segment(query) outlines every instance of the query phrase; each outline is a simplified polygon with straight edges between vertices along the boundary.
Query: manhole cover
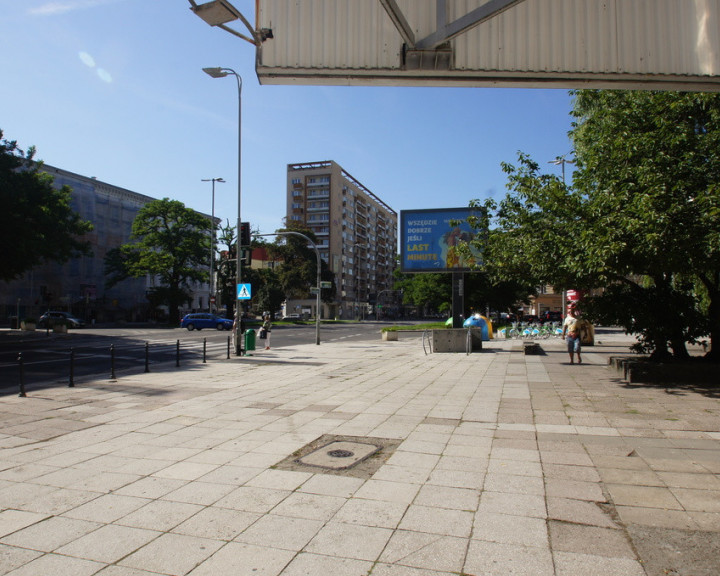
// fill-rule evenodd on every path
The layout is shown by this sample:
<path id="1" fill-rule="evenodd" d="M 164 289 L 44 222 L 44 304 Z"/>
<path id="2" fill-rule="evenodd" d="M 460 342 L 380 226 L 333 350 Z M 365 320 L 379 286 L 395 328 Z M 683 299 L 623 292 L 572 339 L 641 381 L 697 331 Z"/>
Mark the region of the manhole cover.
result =
<path id="1" fill-rule="evenodd" d="M 273 466 L 274 469 L 308 472 L 314 474 L 318 473 L 367 479 L 371 477 L 387 460 L 394 452 L 402 440 L 394 439 L 371 437 L 336 435 L 327 434 L 320 437 L 307 444 Z"/>
<path id="2" fill-rule="evenodd" d="M 351 467 L 380 450 L 381 446 L 377 445 L 357 442 L 341 441 L 335 441 L 320 448 L 302 457 L 297 460 L 302 464 L 337 470 Z"/>

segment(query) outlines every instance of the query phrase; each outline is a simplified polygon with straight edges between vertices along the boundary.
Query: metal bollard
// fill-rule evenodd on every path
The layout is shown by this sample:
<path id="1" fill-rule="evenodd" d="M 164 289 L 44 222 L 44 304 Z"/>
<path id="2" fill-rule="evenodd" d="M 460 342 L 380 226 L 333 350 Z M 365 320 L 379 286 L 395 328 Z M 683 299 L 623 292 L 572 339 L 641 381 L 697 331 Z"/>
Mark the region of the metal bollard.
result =
<path id="1" fill-rule="evenodd" d="M 150 373 L 149 364 L 149 342 L 145 341 L 145 368 L 144 372 L 146 373 Z"/>
<path id="2" fill-rule="evenodd" d="M 114 344 L 111 344 L 110 348 L 111 360 L 111 380 L 115 380 L 116 379 L 115 368 L 115 351 Z"/>
<path id="3" fill-rule="evenodd" d="M 227 338 L 227 358 L 225 358 L 229 360 L 230 358 L 231 340 L 231 338 L 229 335 Z"/>
<path id="4" fill-rule="evenodd" d="M 69 383 L 69 387 L 73 387 L 75 386 L 74 381 L 74 371 L 75 353 L 73 348 L 71 346 L 70 351 L 70 368 Z"/>
<path id="5" fill-rule="evenodd" d="M 20 388 L 19 397 L 26 397 L 25 389 L 24 364 L 24 360 L 21 351 L 18 355 L 19 370 L 20 380 Z"/>
<path id="6" fill-rule="evenodd" d="M 176 342 L 176 367 L 179 367 L 180 365 L 180 342 L 179 338 Z"/>
<path id="7" fill-rule="evenodd" d="M 207 341 L 205 337 L 203 340 L 203 363 L 207 363 L 206 358 L 206 347 Z"/>

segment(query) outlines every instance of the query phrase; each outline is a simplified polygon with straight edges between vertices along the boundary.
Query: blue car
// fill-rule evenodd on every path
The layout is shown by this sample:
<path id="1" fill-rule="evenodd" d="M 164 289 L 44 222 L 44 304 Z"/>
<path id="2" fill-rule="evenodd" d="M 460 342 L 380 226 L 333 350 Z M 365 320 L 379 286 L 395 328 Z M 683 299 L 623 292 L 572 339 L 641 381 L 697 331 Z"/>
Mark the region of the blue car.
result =
<path id="1" fill-rule="evenodd" d="M 185 328 L 189 331 L 196 330 L 194 329 L 201 330 L 204 328 L 214 328 L 218 330 L 231 330 L 233 325 L 233 320 L 217 316 L 213 314 L 205 313 L 194 313 L 192 314 L 187 314 L 181 321 L 180 327 Z"/>

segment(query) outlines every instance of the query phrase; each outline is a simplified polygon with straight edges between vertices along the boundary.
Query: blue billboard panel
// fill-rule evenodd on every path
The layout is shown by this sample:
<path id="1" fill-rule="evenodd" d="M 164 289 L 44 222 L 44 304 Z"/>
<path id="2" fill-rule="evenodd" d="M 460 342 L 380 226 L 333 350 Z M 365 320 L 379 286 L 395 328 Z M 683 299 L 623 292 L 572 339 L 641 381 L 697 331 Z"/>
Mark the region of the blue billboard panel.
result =
<path id="1" fill-rule="evenodd" d="M 468 224 L 467 219 L 474 211 L 470 208 L 452 208 L 446 209 L 412 210 L 401 211 L 401 272 L 458 272 L 470 270 L 480 262 L 480 253 L 472 244 L 477 232 Z M 472 254 L 467 254 L 464 248 L 459 250 L 458 246 L 467 246 Z"/>

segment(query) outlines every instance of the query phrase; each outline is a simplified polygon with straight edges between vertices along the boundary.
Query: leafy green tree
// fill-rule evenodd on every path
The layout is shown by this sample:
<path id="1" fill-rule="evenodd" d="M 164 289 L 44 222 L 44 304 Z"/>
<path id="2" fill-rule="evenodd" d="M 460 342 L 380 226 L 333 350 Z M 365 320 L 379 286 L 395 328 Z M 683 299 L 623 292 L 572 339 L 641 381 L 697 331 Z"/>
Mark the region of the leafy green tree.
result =
<path id="1" fill-rule="evenodd" d="M 315 286 L 316 282 L 317 257 L 315 252 L 308 242 L 303 238 L 295 235 L 280 235 L 276 239 L 274 244 L 268 246 L 269 253 L 282 262 L 278 268 L 278 278 L 287 297 L 295 299 L 308 297 L 310 287 Z M 317 239 L 311 230 L 297 223 L 288 222 L 285 228 L 276 231 L 280 233 L 289 232 L 301 233 L 317 244 Z"/>
<path id="2" fill-rule="evenodd" d="M 180 202 L 166 198 L 148 203 L 140 210 L 133 223 L 131 238 L 132 242 L 111 251 L 106 258 L 106 272 L 110 286 L 127 277 L 141 277 L 147 275 L 158 279 L 159 285 L 150 296 L 154 304 L 162 303 L 168 305 L 171 323 L 179 322 L 179 309 L 182 304 L 191 300 L 193 283 L 208 281 L 208 251 L 210 247 L 210 219 L 186 207 Z"/>
<path id="3" fill-rule="evenodd" d="M 52 176 L 42 171 L 42 163 L 34 160 L 35 150 L 32 146 L 25 152 L 18 147 L 16 141 L 5 140 L 0 129 L 0 203 L 4 212 L 4 221 L 0 229 L 0 244 L 6 248 L 0 257 L 0 279 L 6 281 L 14 279 L 41 263 L 52 261 L 65 262 L 77 256 L 91 254 L 90 243 L 81 237 L 94 229 L 90 222 L 82 220 L 78 214 L 71 209 L 71 188 L 64 186 L 61 190 L 54 189 Z"/>
<path id="4" fill-rule="evenodd" d="M 575 93 L 572 138 L 575 146 L 576 166 L 572 187 L 555 177 L 540 173 L 539 165 L 521 153 L 518 166 L 505 165 L 510 193 L 497 207 L 488 204 L 493 220 L 484 259 L 489 273 L 508 279 L 530 278 L 538 284 L 547 283 L 559 288 L 604 288 L 605 292 L 584 301 L 585 312 L 595 321 L 617 323 L 641 337 L 640 348 L 660 360 L 671 353 L 678 358 L 687 357 L 686 343 L 710 332 L 712 357 L 717 357 L 720 332 L 720 200 L 718 189 L 720 170 L 720 95 L 706 94 L 605 91 L 579 91 Z"/>
<path id="5" fill-rule="evenodd" d="M 317 280 L 317 256 L 315 251 L 305 239 L 296 235 L 283 235 L 282 232 L 296 232 L 304 235 L 317 244 L 317 239 L 314 233 L 309 228 L 294 222 L 287 222 L 285 228 L 276 231 L 280 234 L 277 238 L 275 243 L 268 245 L 268 252 L 280 262 L 277 268 L 277 276 L 286 297 L 295 299 L 306 298 L 310 295 L 310 288 L 316 286 Z M 321 281 L 332 281 L 332 288 L 321 290 L 321 299 L 326 302 L 332 301 L 336 291 L 333 274 L 325 261 L 321 259 L 321 268 L 320 275 Z"/>
<path id="6" fill-rule="evenodd" d="M 396 268 L 394 288 L 403 291 L 403 304 L 415 306 L 420 310 L 421 316 L 427 316 L 435 312 L 449 312 L 452 307 L 452 274 L 432 273 L 403 274 Z"/>
<path id="7" fill-rule="evenodd" d="M 604 220 L 608 225 L 595 227 L 600 246 L 605 247 L 604 254 L 590 253 L 596 265 L 605 260 L 609 279 L 628 285 L 626 270 L 643 276 L 653 306 L 659 301 L 669 305 L 655 323 L 667 323 L 667 334 L 654 340 L 654 348 L 661 351 L 663 341 L 669 342 L 675 356 L 687 356 L 684 343 L 709 332 L 711 339 L 710 357 L 720 358 L 720 175 L 720 95 L 670 92 L 582 91 L 576 93 L 573 115 L 576 119 L 572 135 L 580 167 L 574 185 L 589 197 L 590 214 Z"/>
<path id="8" fill-rule="evenodd" d="M 216 259 L 217 289 L 220 297 L 220 301 L 227 308 L 227 317 L 234 318 L 236 299 L 236 254 L 237 244 L 236 227 L 230 225 L 228 220 L 225 226 L 220 226 L 217 241 L 219 252 Z"/>
<path id="9" fill-rule="evenodd" d="M 253 286 L 253 299 L 256 309 L 261 313 L 265 311 L 269 311 L 274 320 L 274 312 L 280 308 L 285 300 L 285 294 L 276 271 L 270 268 L 266 268 L 255 271 Z"/>
<path id="10" fill-rule="evenodd" d="M 527 300 L 529 296 L 535 293 L 536 287 L 524 281 L 506 280 L 493 280 L 487 272 L 475 271 L 464 274 L 464 292 L 465 316 L 469 315 L 471 310 L 482 313 L 488 308 L 494 311 L 508 311 L 518 302 Z M 419 307 L 421 314 L 426 316 L 434 312 L 450 312 L 452 308 L 452 273 L 435 273 L 403 274 L 396 268 L 394 287 L 398 290 L 403 289 L 403 303 Z"/>

